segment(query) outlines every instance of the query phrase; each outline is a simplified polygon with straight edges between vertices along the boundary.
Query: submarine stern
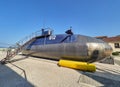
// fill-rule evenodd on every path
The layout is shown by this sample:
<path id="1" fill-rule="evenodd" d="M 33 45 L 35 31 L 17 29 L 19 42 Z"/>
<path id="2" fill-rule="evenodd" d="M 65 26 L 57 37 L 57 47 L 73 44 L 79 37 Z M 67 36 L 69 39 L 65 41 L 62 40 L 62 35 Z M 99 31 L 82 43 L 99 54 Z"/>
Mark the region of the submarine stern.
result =
<path id="1" fill-rule="evenodd" d="M 112 47 L 108 45 L 108 44 L 104 42 L 105 43 L 87 43 L 88 49 L 88 54 L 90 57 L 90 61 L 95 62 L 95 61 L 99 61 L 106 58 L 110 57 L 112 53 Z"/>

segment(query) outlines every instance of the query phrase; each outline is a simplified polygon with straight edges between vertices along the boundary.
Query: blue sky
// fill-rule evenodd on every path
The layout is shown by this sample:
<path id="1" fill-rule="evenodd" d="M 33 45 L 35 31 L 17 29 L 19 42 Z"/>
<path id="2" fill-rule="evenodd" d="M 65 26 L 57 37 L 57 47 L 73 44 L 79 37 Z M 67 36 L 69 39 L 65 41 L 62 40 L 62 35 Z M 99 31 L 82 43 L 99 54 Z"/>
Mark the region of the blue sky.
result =
<path id="1" fill-rule="evenodd" d="M 49 27 L 53 29 L 54 29 L 54 33 L 58 34 L 59 33 L 63 33 L 71 26 L 72 26 L 73 32 L 79 34 L 90 36 L 99 36 L 103 35 L 112 36 L 119 35 L 120 33 L 120 0 L 0 0 L 0 42 L 12 44 L 15 43 L 26 36 L 40 29 L 45 26 L 46 28 Z"/>

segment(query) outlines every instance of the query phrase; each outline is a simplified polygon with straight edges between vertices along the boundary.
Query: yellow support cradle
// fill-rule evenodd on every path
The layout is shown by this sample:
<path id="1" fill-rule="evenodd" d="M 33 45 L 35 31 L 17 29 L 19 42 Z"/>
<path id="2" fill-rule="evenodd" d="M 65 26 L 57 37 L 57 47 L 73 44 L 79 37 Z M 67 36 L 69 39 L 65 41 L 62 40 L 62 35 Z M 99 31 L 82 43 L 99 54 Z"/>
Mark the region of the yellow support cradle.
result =
<path id="1" fill-rule="evenodd" d="M 70 68 L 77 69 L 84 71 L 86 71 L 95 72 L 96 70 L 96 66 L 93 64 L 85 62 L 73 61 L 69 60 L 65 60 L 61 59 L 61 61 L 60 59 L 58 65 L 61 66 Z"/>

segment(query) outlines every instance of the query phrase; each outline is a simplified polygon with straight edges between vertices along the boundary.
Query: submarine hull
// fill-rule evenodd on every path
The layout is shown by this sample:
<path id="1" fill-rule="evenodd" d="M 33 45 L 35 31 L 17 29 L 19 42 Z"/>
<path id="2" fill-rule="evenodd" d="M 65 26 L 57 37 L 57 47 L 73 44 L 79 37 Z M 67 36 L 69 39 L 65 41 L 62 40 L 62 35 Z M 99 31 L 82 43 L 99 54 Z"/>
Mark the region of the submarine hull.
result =
<path id="1" fill-rule="evenodd" d="M 55 59 L 57 60 L 62 59 L 76 60 L 83 61 L 90 61 L 92 62 L 101 60 L 105 58 L 110 57 L 110 56 L 112 52 L 112 48 L 106 43 L 101 40 L 96 39 L 96 38 L 80 35 L 73 35 L 69 36 L 65 35 L 60 35 L 56 36 L 56 40 L 58 36 L 62 38 L 58 38 L 58 39 L 55 43 L 55 38 L 54 40 L 49 39 L 50 36 L 46 37 L 42 37 L 36 38 L 33 42 L 32 40 L 31 44 L 27 44 L 24 48 L 22 52 L 23 54 L 28 55 L 40 57 Z M 62 41 L 59 39 L 63 38 Z M 54 43 L 50 43 L 53 41 Z M 42 45 L 41 43 L 42 41 Z M 66 40 L 63 40 L 64 39 Z"/>
<path id="2" fill-rule="evenodd" d="M 64 43 L 60 44 L 54 44 L 46 45 L 40 46 L 42 45 L 35 46 L 33 46 L 32 45 L 31 50 L 23 50 L 22 54 L 23 53 L 24 54 L 28 54 L 34 56 L 43 57 L 47 58 L 58 59 L 58 60 L 62 58 L 65 59 L 80 60 L 85 60 L 90 58 L 90 56 L 89 56 L 87 51 L 87 47 L 88 46 L 77 43 L 69 43 L 65 44 L 67 43 Z"/>

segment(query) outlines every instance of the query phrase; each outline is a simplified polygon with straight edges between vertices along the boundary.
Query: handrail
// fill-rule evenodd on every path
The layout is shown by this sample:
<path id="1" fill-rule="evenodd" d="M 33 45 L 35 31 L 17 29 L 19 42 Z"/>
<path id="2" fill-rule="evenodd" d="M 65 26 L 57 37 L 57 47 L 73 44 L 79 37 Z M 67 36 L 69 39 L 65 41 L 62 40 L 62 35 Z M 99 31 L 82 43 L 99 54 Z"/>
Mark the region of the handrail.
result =
<path id="1" fill-rule="evenodd" d="M 34 38 L 38 36 L 42 35 L 42 29 L 33 33 L 20 40 L 15 44 L 9 47 L 8 47 L 8 49 L 7 49 L 7 54 L 5 58 L 3 58 L 0 62 L 1 62 L 1 64 L 5 64 L 7 61 L 9 61 L 10 59 L 17 55 L 18 53 L 21 52 L 22 49 L 23 49 L 25 43 L 25 44 Z M 52 30 L 50 28 L 47 28 L 43 30 Z M 52 31 L 53 31 L 53 30 Z"/>

